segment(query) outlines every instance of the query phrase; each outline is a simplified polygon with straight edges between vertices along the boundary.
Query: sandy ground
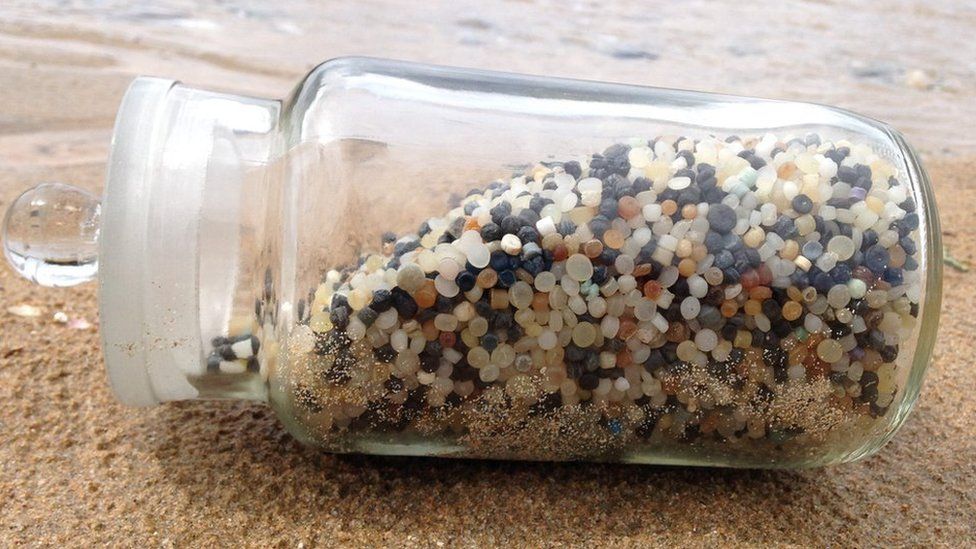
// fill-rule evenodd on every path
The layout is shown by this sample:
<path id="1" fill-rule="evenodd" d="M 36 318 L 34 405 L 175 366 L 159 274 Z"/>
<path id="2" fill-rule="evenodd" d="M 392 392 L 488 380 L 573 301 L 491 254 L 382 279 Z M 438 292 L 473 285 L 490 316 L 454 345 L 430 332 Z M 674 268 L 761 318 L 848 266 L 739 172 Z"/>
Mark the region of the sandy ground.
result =
<path id="1" fill-rule="evenodd" d="M 460 545 L 801 546 L 965 546 L 976 542 L 976 373 L 972 358 L 976 273 L 946 270 L 943 321 L 934 357 L 917 409 L 894 440 L 874 458 L 825 470 L 779 472 L 575 464 L 516 463 L 328 455 L 300 447 L 263 406 L 230 402 L 192 402 L 135 411 L 116 404 L 108 389 L 98 344 L 95 287 L 38 291 L 5 267 L 0 268 L 0 545 L 235 546 L 365 545 L 424 546 Z M 30 40 L 31 32 L 9 28 L 0 37 L 0 204 L 4 209 L 22 188 L 58 179 L 100 191 L 112 118 L 125 86 L 135 72 L 172 71 L 177 62 L 169 58 L 137 67 L 123 66 L 92 37 L 76 32 L 67 36 L 84 47 L 58 46 L 57 33 L 46 27 L 43 47 Z M 976 259 L 976 179 L 976 157 L 929 146 L 923 153 L 938 196 L 947 246 L 957 259 Z M 96 325 L 81 330 L 52 320 L 58 310 Z M 283 87 L 284 77 L 265 74 L 250 84 L 263 89 Z M 42 309 L 36 319 L 8 313 L 7 308 L 23 303 Z"/>

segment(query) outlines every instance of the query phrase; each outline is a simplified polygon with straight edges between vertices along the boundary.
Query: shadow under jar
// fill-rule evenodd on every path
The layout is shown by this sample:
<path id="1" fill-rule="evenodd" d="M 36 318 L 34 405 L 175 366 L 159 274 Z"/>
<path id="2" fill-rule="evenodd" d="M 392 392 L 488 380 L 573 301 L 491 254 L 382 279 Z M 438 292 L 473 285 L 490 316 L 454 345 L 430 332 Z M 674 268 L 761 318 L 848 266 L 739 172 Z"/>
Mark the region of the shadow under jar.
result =
<path id="1" fill-rule="evenodd" d="M 874 453 L 893 435 L 913 407 L 932 348 L 940 308 L 941 248 L 934 199 L 917 157 L 899 134 L 882 123 L 826 106 L 450 68 L 350 57 L 317 67 L 284 103 L 201 91 L 166 81 L 142 78 L 133 84 L 119 115 L 99 239 L 102 327 L 110 379 L 123 402 L 140 405 L 190 398 L 247 398 L 268 401 L 293 435 L 330 451 L 537 460 L 588 460 L 746 467 L 809 467 L 851 461 Z"/>

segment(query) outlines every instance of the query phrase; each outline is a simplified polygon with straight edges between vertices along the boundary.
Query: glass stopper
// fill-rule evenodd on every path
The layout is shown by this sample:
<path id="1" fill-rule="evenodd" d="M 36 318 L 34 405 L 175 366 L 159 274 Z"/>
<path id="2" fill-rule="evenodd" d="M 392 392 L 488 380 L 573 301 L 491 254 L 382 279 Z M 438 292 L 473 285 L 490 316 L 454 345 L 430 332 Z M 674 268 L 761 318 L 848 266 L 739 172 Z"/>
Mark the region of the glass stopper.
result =
<path id="1" fill-rule="evenodd" d="M 100 209 L 100 200 L 88 191 L 61 183 L 45 183 L 36 186 L 20 195 L 7 210 L 3 223 L 2 232 L 4 254 L 10 264 L 20 275 L 43 286 L 67 287 L 91 280 L 96 276 L 98 268 L 98 244 Z"/>

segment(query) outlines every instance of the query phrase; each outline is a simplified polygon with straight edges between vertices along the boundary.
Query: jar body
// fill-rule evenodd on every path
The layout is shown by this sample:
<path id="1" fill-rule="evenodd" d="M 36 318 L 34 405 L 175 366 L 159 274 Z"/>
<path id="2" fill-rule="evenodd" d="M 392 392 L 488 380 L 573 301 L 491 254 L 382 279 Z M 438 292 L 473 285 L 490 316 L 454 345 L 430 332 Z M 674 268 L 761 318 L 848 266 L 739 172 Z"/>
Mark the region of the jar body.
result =
<path id="1" fill-rule="evenodd" d="M 913 407 L 930 354 L 939 310 L 941 269 L 938 223 L 927 181 L 909 146 L 890 128 L 850 113 L 822 106 L 464 70 L 367 59 L 339 59 L 316 68 L 253 140 L 261 146 L 243 147 L 248 129 L 233 128 L 225 152 L 247 194 L 232 216 L 204 209 L 203 225 L 218 227 L 241 220 L 240 252 L 222 260 L 220 237 L 198 245 L 213 267 L 197 281 L 200 311 L 222 295 L 214 322 L 200 323 L 201 367 L 189 380 L 202 396 L 220 396 L 221 387 L 262 387 L 243 396 L 268 399 L 293 435 L 331 451 L 534 460 L 588 460 L 754 467 L 802 467 L 851 461 L 874 452 L 892 435 Z M 222 268 L 237 272 L 230 290 L 218 280 Z"/>
<path id="2" fill-rule="evenodd" d="M 285 109 L 281 155 L 288 235 L 282 239 L 281 301 L 295 304 L 292 325 L 278 327 L 281 348 L 269 381 L 271 402 L 296 436 L 332 451 L 541 460 L 583 459 L 676 464 L 788 467 L 829 464 L 856 459 L 877 450 L 903 421 L 917 396 L 938 316 L 937 220 L 924 176 L 905 142 L 881 124 L 826 107 L 352 59 L 329 62 L 310 74 Z"/>

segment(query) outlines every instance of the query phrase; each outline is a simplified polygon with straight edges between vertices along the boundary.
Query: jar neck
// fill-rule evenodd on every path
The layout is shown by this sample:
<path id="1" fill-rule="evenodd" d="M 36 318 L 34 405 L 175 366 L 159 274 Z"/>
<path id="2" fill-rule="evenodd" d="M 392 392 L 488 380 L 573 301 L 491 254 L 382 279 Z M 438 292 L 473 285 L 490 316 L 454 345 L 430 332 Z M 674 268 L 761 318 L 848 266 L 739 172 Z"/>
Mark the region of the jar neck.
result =
<path id="1" fill-rule="evenodd" d="M 274 101 L 196 90 L 165 79 L 139 78 L 130 86 L 117 118 L 104 201 L 99 246 L 100 314 L 104 353 L 110 381 L 117 396 L 126 404 L 147 406 L 166 401 L 199 398 L 264 398 L 267 377 L 259 361 L 238 344 L 234 355 L 222 347 L 241 341 L 262 329 L 262 318 L 254 316 L 272 296 L 263 290 L 265 274 L 275 268 L 268 221 L 277 185 L 267 170 L 278 138 L 280 103 Z M 215 363 L 214 350 L 223 353 Z"/>

